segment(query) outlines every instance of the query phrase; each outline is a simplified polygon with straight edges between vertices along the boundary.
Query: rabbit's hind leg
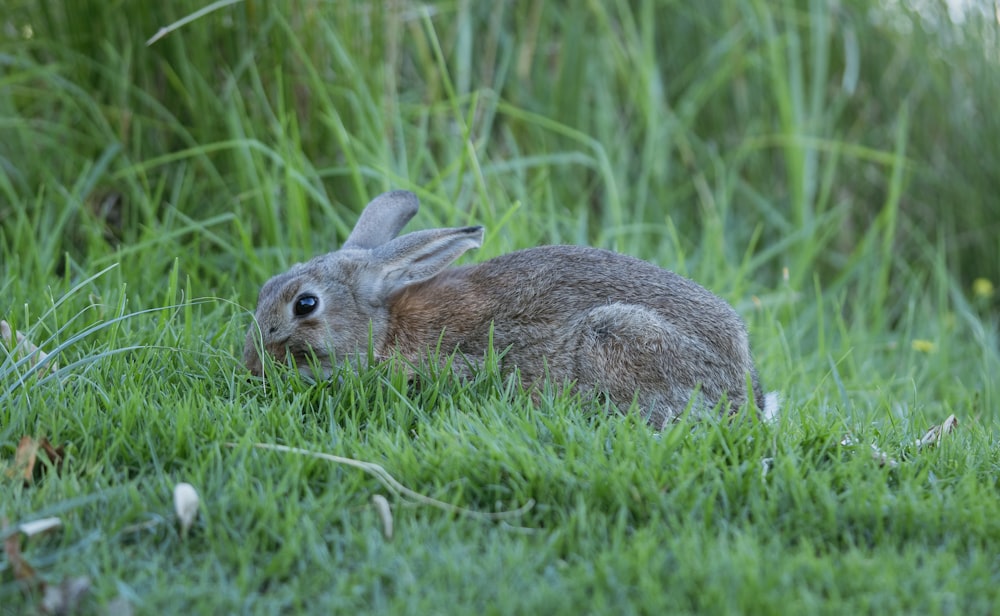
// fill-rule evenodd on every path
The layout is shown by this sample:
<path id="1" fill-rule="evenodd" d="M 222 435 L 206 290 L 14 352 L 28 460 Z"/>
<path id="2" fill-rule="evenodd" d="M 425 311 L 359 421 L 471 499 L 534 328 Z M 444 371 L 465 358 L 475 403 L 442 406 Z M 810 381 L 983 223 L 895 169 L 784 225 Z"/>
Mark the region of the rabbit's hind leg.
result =
<path id="1" fill-rule="evenodd" d="M 717 363 L 714 354 L 704 343 L 681 332 L 671 323 L 650 308 L 634 304 L 617 302 L 592 308 L 577 325 L 576 376 L 581 387 L 604 391 L 615 405 L 624 411 L 635 401 L 650 424 L 659 428 L 684 412 L 695 393 L 701 390 L 694 413 L 710 410 L 718 402 L 718 395 L 714 392 L 711 365 Z"/>

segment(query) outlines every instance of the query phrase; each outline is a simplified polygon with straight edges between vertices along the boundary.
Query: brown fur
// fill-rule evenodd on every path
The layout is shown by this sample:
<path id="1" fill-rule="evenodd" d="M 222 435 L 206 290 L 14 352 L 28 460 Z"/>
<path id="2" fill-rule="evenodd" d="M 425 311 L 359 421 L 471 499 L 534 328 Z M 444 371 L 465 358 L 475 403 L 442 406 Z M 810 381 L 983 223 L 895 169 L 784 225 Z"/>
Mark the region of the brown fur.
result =
<path id="1" fill-rule="evenodd" d="M 494 349 L 505 352 L 504 367 L 517 366 L 525 385 L 535 385 L 547 376 L 556 384 L 572 380 L 584 389 L 605 392 L 618 407 L 627 409 L 635 396 L 650 422 L 659 425 L 683 412 L 692 395 L 700 389 L 702 398 L 697 410 L 709 410 L 725 395 L 734 409 L 747 402 L 746 379 L 749 373 L 755 387 L 754 400 L 759 409 L 764 405 L 742 320 L 728 304 L 687 279 L 638 259 L 603 250 L 573 246 L 546 246 L 511 253 L 477 265 L 449 269 L 426 282 L 406 288 L 390 300 L 388 333 L 378 352 L 388 355 L 395 349 L 415 361 L 440 342 L 443 351 L 459 350 L 475 359 L 486 349 L 492 323 Z"/>

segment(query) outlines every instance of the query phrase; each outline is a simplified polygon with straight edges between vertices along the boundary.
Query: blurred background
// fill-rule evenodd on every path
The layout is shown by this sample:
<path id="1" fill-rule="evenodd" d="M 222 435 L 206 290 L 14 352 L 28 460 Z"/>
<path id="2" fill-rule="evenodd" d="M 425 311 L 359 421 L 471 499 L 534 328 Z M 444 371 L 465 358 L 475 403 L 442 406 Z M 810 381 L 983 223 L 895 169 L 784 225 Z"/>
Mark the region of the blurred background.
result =
<path id="1" fill-rule="evenodd" d="M 440 2 L 197 1 L 149 2 L 6 0 L 0 13 L 0 254 L 8 302 L 23 303 L 22 282 L 80 277 L 116 261 L 137 297 L 156 296 L 176 257 L 195 294 L 234 295 L 250 306 L 261 281 L 289 263 L 338 246 L 367 200 L 387 188 L 407 188 L 420 194 L 425 209 L 412 226 L 483 223 L 491 234 L 477 259 L 544 242 L 588 243 L 629 252 L 693 276 L 732 300 L 754 296 L 764 306 L 782 289 L 863 298 L 879 326 L 891 326 L 905 314 L 907 282 L 946 272 L 956 291 L 989 311 L 997 306 L 992 284 L 1000 278 L 1000 113 L 1000 4 L 988 1 L 882 0 L 732 0 L 698 3 L 665 0 Z"/>

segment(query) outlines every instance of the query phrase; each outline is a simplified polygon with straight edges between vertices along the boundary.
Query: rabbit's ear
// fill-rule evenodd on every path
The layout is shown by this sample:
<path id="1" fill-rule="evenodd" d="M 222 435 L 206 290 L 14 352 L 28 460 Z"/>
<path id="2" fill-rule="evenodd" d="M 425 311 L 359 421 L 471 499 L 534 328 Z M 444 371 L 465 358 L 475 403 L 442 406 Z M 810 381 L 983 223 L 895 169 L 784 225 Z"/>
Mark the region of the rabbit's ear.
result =
<path id="1" fill-rule="evenodd" d="M 377 285 L 382 297 L 387 297 L 393 293 L 409 285 L 427 280 L 438 274 L 466 251 L 481 246 L 484 231 L 482 226 L 435 229 L 410 233 L 393 240 L 372 251 L 372 262 L 378 270 L 379 281 Z"/>
<path id="2" fill-rule="evenodd" d="M 376 197 L 366 206 L 354 228 L 342 248 L 372 249 L 383 245 L 392 240 L 417 212 L 419 207 L 419 201 L 414 193 L 399 190 L 385 193 Z"/>

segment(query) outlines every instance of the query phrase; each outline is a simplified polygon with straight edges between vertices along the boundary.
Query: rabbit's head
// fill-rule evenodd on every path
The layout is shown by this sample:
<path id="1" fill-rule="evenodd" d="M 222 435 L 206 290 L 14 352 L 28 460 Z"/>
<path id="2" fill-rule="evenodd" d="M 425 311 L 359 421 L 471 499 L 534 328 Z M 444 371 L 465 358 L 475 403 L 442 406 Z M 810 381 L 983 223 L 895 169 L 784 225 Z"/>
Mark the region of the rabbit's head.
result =
<path id="1" fill-rule="evenodd" d="M 395 237 L 417 211 L 419 204 L 416 195 L 405 191 L 395 191 L 379 195 L 367 206 L 341 249 L 315 258 L 269 280 L 260 291 L 254 322 L 247 333 L 243 360 L 251 372 L 259 376 L 263 369 L 260 348 L 282 362 L 292 361 L 301 372 L 317 377 L 329 376 L 337 362 L 367 353 L 370 342 L 376 350 L 384 345 L 388 323 L 390 298 L 408 286 L 433 278 L 466 251 L 480 246 L 483 235 L 483 227 L 472 227 L 426 230 Z M 314 358 L 324 374 L 312 374 L 311 366 Z"/>

